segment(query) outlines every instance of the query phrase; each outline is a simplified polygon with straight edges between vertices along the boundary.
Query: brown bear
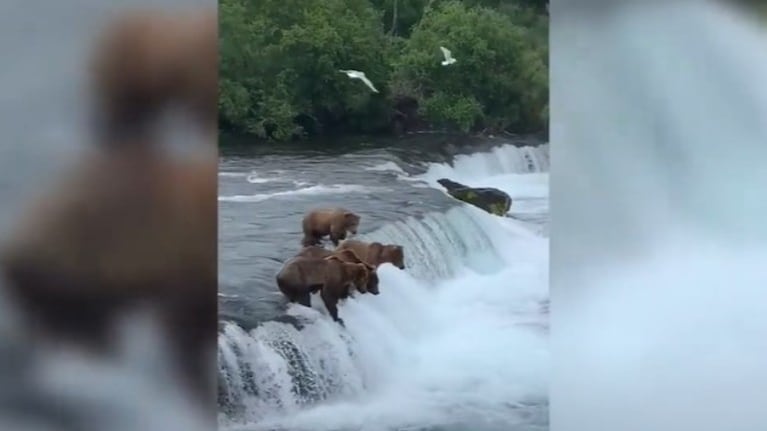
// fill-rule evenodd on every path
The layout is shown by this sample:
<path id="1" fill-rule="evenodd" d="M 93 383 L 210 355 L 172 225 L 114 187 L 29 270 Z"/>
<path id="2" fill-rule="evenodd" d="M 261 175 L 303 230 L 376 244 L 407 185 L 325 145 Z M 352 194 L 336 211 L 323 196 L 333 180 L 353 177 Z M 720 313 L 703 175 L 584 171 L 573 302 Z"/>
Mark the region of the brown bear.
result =
<path id="1" fill-rule="evenodd" d="M 313 245 L 303 247 L 295 257 L 323 258 L 333 255 L 334 251 L 325 248 L 321 246 Z"/>
<path id="2" fill-rule="evenodd" d="M 400 269 L 405 269 L 403 247 L 399 245 L 385 245 L 378 242 L 367 243 L 362 241 L 354 240 L 346 240 L 337 247 L 337 250 L 352 250 L 364 261 L 372 266 L 377 267 L 384 263 L 390 263 Z"/>
<path id="3" fill-rule="evenodd" d="M 276 276 L 277 285 L 281 292 L 287 297 L 290 302 L 298 303 L 307 307 L 311 307 L 311 299 L 310 295 L 319 291 L 327 309 L 334 321 L 339 322 L 343 327 L 343 321 L 338 316 L 337 304 L 339 300 L 348 298 L 355 288 L 361 293 L 365 293 L 369 275 L 368 267 L 362 263 L 353 263 L 345 262 L 336 256 L 332 255 L 325 258 L 295 257 L 286 262 Z"/>
<path id="4" fill-rule="evenodd" d="M 13 234 L 1 248 L 0 267 L 11 302 L 21 310 L 31 332 L 30 340 L 73 342 L 102 354 L 113 351 L 115 323 L 130 310 L 150 310 L 159 320 L 177 369 L 190 390 L 205 406 L 215 402 L 215 372 L 217 328 L 217 158 L 213 152 L 198 158 L 179 159 L 161 150 L 159 139 L 148 134 L 129 132 L 159 112 L 159 106 L 173 99 L 184 103 L 196 99 L 199 109 L 216 115 L 216 98 L 189 95 L 175 88 L 185 82 L 189 91 L 195 82 L 203 87 L 192 90 L 204 92 L 218 87 L 215 77 L 208 74 L 216 69 L 216 10 L 185 19 L 147 14 L 134 16 L 108 29 L 105 45 L 95 55 L 112 66 L 96 69 L 95 84 L 106 111 L 99 128 L 97 147 L 79 159 L 73 170 L 50 187 L 12 230 Z M 167 29 L 157 21 L 174 24 Z"/>
<path id="5" fill-rule="evenodd" d="M 115 136 L 145 137 L 160 117 L 160 113 L 172 104 L 185 108 L 209 135 L 207 139 L 214 139 L 217 128 L 218 84 L 218 24 L 216 10 L 196 9 L 195 10 L 165 12 L 154 10 L 141 10 L 124 13 L 113 22 L 104 36 L 97 43 L 91 61 L 91 86 L 96 100 L 95 113 L 99 136 L 111 138 Z M 123 141 L 110 139 L 114 145 Z"/>
<path id="6" fill-rule="evenodd" d="M 105 352 L 114 338 L 111 333 L 118 315 L 130 309 L 147 307 L 156 310 L 181 368 L 190 382 L 207 401 L 213 402 L 215 353 L 217 332 L 217 164 L 215 158 L 202 162 L 163 160 L 152 155 L 125 147 L 125 151 L 105 153 L 84 159 L 85 164 L 70 177 L 59 180 L 23 218 L 2 250 L 1 264 L 11 298 L 26 314 L 37 333 L 46 339 L 66 338 Z"/>
<path id="7" fill-rule="evenodd" d="M 309 246 L 303 248 L 296 256 L 315 258 L 325 258 L 331 256 L 335 256 L 344 262 L 365 264 L 369 271 L 368 282 L 366 286 L 367 293 L 377 295 L 380 293 L 379 288 L 379 279 L 376 272 L 376 268 L 361 260 L 357 254 L 353 250 L 349 249 L 331 251 L 319 246 Z M 349 296 L 354 296 L 351 292 Z"/>
<path id="8" fill-rule="evenodd" d="M 303 247 L 320 244 L 323 237 L 329 236 L 334 246 L 338 246 L 339 241 L 345 239 L 348 232 L 356 235 L 361 217 L 352 212 L 342 208 L 332 208 L 330 209 L 316 209 L 311 211 L 303 217 L 302 225 L 304 237 L 302 243 Z"/>

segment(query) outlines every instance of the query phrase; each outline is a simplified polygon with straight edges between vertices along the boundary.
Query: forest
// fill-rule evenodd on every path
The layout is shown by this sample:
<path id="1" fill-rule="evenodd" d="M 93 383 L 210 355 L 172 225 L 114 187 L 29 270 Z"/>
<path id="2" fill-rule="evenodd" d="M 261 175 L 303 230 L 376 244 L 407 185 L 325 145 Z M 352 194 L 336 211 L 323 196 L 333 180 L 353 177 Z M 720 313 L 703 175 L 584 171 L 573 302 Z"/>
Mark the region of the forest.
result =
<path id="1" fill-rule="evenodd" d="M 471 133 L 536 133 L 548 129 L 548 0 L 219 0 L 220 75 L 219 80 L 219 129 L 276 141 L 340 134 L 396 134 L 417 130 L 438 130 Z M 351 79 L 339 70 L 362 70 L 378 92 L 371 91 L 360 79 Z M 446 66 L 440 46 L 449 49 L 456 61 Z"/>

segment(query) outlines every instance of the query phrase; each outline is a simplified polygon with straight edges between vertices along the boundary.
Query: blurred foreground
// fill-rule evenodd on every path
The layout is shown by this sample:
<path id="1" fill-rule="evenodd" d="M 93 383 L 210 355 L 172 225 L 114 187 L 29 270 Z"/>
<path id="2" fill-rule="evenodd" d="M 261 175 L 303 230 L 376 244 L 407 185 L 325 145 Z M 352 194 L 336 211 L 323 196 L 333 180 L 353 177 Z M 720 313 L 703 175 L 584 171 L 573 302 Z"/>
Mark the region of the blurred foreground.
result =
<path id="1" fill-rule="evenodd" d="M 87 63 L 79 65 L 87 90 L 77 103 L 85 107 L 84 150 L 69 149 L 65 171 L 54 174 L 51 182 L 39 182 L 34 193 L 25 190 L 21 207 L 13 207 L 0 246 L 0 361 L 0 430 L 127 430 L 212 429 L 215 425 L 215 352 L 217 328 L 217 178 L 216 174 L 217 18 L 213 8 L 183 11 L 139 10 L 118 13 L 88 47 Z M 77 86 L 68 76 L 54 76 L 55 64 L 48 79 L 63 81 L 62 86 Z M 14 147 L 3 148 L 5 156 L 14 156 Z M 13 176 L 22 174 L 9 168 L 3 174 Z M 39 96 L 56 100 L 56 93 Z"/>
<path id="2" fill-rule="evenodd" d="M 767 384 L 767 226 L 763 221 L 766 210 L 767 110 L 767 35 L 753 13 L 714 1 L 604 1 L 597 7 L 555 5 L 552 9 L 552 171 L 551 288 L 552 344 L 551 427 L 557 431 L 680 431 L 757 431 L 765 428 L 764 390 Z"/>

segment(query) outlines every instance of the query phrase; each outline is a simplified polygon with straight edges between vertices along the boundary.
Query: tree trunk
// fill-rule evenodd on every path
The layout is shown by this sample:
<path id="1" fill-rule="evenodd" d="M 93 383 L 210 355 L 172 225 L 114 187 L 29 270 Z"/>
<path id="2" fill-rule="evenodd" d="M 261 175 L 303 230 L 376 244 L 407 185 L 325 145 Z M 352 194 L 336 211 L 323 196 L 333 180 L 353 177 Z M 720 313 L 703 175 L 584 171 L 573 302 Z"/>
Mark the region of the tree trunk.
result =
<path id="1" fill-rule="evenodd" d="M 392 18 L 392 22 L 390 32 L 391 37 L 396 35 L 396 31 L 398 15 L 398 0 L 394 0 L 393 5 Z"/>

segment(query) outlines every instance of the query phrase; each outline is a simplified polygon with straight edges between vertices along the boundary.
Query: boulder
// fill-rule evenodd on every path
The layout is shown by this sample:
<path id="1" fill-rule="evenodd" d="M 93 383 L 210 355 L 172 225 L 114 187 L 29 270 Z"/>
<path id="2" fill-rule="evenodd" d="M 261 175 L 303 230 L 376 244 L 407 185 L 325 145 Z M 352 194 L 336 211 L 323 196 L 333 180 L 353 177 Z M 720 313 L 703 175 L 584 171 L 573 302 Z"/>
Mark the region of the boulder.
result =
<path id="1" fill-rule="evenodd" d="M 492 214 L 500 216 L 505 216 L 509 211 L 512 201 L 511 197 L 506 193 L 496 188 L 480 187 L 470 187 L 445 178 L 436 181 L 446 189 L 448 194 L 454 198 L 470 204 L 482 209 Z"/>

